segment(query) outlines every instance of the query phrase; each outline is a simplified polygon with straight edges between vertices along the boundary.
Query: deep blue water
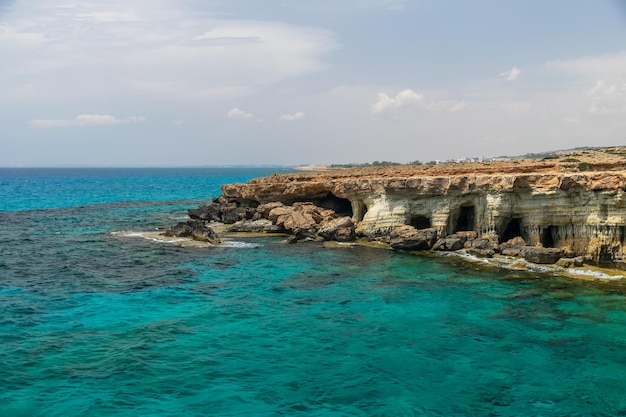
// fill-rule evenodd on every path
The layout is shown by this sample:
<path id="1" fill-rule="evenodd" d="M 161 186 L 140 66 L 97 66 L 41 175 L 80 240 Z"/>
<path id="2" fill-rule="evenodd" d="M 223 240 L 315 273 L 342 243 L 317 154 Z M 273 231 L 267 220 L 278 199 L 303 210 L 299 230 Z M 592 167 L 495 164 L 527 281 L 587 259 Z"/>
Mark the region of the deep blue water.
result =
<path id="1" fill-rule="evenodd" d="M 0 170 L 0 416 L 523 416 L 626 416 L 626 291 L 622 281 L 593 282 L 495 269 L 482 269 L 456 260 L 424 257 L 367 247 L 327 248 L 316 242 L 285 244 L 280 237 L 244 238 L 240 245 L 204 248 L 184 248 L 115 232 L 160 230 L 184 218 L 187 209 L 219 194 L 219 184 L 270 174 L 272 170 L 202 169 L 4 170 Z"/>

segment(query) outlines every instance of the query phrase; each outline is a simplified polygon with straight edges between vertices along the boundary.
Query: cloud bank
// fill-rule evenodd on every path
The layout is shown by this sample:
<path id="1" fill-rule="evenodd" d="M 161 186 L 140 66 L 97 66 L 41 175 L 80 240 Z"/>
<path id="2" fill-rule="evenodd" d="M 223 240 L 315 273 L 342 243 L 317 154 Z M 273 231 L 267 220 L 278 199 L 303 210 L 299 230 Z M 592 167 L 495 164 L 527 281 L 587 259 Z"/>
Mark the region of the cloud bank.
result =
<path id="1" fill-rule="evenodd" d="M 232 98 L 250 94 L 270 85 L 325 69 L 325 56 L 340 47 L 332 32 L 320 28 L 280 22 L 238 19 L 196 12 L 183 2 L 171 0 L 140 0 L 134 1 L 112 0 L 105 2 L 79 2 L 68 6 L 64 1 L 16 2 L 11 18 L 0 23 L 0 55 L 2 59 L 0 89 L 7 91 L 26 75 L 34 85 L 43 86 L 40 98 L 74 98 L 113 94 L 171 98 L 187 100 Z"/>
<path id="2" fill-rule="evenodd" d="M 38 128 L 52 128 L 75 127 L 105 126 L 110 125 L 127 124 L 144 122 L 146 118 L 134 116 L 122 119 L 117 118 L 111 115 L 87 114 L 81 114 L 72 119 L 36 119 L 31 121 L 30 126 Z"/>

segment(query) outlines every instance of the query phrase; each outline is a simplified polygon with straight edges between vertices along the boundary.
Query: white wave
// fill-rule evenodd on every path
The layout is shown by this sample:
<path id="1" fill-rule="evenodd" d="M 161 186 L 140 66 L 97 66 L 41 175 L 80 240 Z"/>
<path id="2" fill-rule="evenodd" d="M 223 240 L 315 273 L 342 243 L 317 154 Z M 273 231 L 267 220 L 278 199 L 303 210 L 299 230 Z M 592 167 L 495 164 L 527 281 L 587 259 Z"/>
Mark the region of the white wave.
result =
<path id="1" fill-rule="evenodd" d="M 178 237 L 171 237 L 163 235 L 162 232 L 146 231 L 119 231 L 117 232 L 112 232 L 110 235 L 128 238 L 139 238 L 159 243 L 174 244 L 179 246 L 200 247 L 211 247 L 213 246 L 231 248 L 254 248 L 262 246 L 261 244 L 231 240 L 227 240 L 218 245 L 214 245 L 208 242 L 196 241 L 190 238 Z"/>
<path id="2" fill-rule="evenodd" d="M 171 220 L 188 220 L 191 218 L 187 215 L 183 215 L 185 216 L 170 216 L 166 217 L 166 219 Z"/>
<path id="3" fill-rule="evenodd" d="M 617 280 L 626 278 L 624 275 L 612 275 L 599 271 L 589 270 L 585 269 L 581 270 L 575 269 L 571 269 L 566 272 L 571 275 L 579 275 L 585 277 L 600 279 L 605 280 Z"/>
<path id="4" fill-rule="evenodd" d="M 540 273 L 546 273 L 573 278 L 584 279 L 614 280 L 625 279 L 625 275 L 614 275 L 587 266 L 578 268 L 563 268 L 553 264 L 537 264 L 527 261 L 520 257 L 512 257 L 497 255 L 492 258 L 481 258 L 470 254 L 464 250 L 459 251 L 439 252 L 440 255 L 446 257 L 458 257 L 470 262 L 513 270 L 519 270 Z"/>
<path id="5" fill-rule="evenodd" d="M 260 244 L 248 242 L 238 241 L 225 241 L 219 245 L 220 247 L 241 248 L 252 248 L 261 247 L 262 245 Z"/>
<path id="6" fill-rule="evenodd" d="M 112 232 L 111 235 L 116 236 L 131 238 L 139 238 L 159 243 L 178 244 L 184 243 L 198 245 L 202 246 L 211 245 L 205 242 L 198 242 L 188 238 L 173 237 L 169 237 L 164 235 L 160 232 L 148 232 L 126 231 L 120 231 L 118 232 Z"/>

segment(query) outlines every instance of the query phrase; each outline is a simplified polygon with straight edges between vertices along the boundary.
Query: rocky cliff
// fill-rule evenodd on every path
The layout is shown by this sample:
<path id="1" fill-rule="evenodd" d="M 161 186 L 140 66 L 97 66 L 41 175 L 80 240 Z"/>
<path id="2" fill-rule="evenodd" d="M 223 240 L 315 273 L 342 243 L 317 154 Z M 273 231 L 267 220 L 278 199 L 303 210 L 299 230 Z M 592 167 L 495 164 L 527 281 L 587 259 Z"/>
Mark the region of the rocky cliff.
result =
<path id="1" fill-rule="evenodd" d="M 389 240 L 395 228 L 407 226 L 416 231 L 427 230 L 434 232 L 439 238 L 458 236 L 460 232 L 473 232 L 472 239 L 486 239 L 497 252 L 501 243 L 521 238 L 526 247 L 547 248 L 562 257 L 582 257 L 593 263 L 609 263 L 616 266 L 625 265 L 626 222 L 626 148 L 583 150 L 556 157 L 539 160 L 514 159 L 487 163 L 457 163 L 342 169 L 319 172 L 276 175 L 252 180 L 245 184 L 226 184 L 218 203 L 242 210 L 249 210 L 268 203 L 281 203 L 286 207 L 307 205 L 334 213 L 332 217 L 350 216 L 356 237 Z"/>

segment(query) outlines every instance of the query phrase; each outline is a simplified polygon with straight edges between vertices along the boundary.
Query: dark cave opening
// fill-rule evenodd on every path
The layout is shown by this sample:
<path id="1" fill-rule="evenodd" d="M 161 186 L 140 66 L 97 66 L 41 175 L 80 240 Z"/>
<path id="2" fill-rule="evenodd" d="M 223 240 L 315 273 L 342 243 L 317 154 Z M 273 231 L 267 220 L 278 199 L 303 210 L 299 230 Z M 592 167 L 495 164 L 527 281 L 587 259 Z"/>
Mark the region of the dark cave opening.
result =
<path id="1" fill-rule="evenodd" d="M 500 239 L 500 243 L 505 242 L 516 237 L 522 237 L 522 226 L 520 218 L 513 218 L 509 220 L 509 221 Z"/>
<path id="2" fill-rule="evenodd" d="M 475 206 L 471 205 L 461 206 L 459 214 L 454 232 L 461 231 L 473 231 L 475 224 Z"/>
<path id="3" fill-rule="evenodd" d="M 426 229 L 431 227 L 431 222 L 429 218 L 425 216 L 421 215 L 411 216 L 410 225 L 412 226 L 419 230 L 420 229 Z"/>
<path id="4" fill-rule="evenodd" d="M 333 210 L 338 215 L 343 216 L 347 216 L 352 217 L 353 215 L 352 203 L 348 199 L 337 197 L 332 192 L 328 192 L 313 200 L 313 204 L 319 207 Z"/>
<path id="5" fill-rule="evenodd" d="M 541 239 L 541 243 L 543 247 L 548 248 L 553 248 L 555 244 L 554 236 L 556 227 L 554 226 L 548 226 L 543 230 Z"/>

